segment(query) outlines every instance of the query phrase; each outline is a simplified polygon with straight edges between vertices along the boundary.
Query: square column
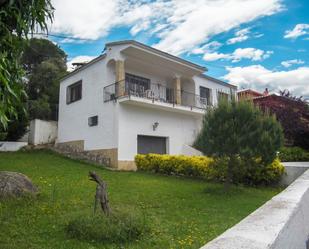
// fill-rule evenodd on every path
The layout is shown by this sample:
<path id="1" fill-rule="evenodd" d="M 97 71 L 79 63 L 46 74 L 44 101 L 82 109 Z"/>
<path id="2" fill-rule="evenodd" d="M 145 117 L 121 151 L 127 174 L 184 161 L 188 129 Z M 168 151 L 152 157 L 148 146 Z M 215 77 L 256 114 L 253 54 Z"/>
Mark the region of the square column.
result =
<path id="1" fill-rule="evenodd" d="M 175 80 L 175 96 L 176 104 L 179 104 L 180 106 L 181 102 L 181 81 L 180 77 L 176 77 Z"/>
<path id="2" fill-rule="evenodd" d="M 125 95 L 125 74 L 124 61 L 122 60 L 117 60 L 115 61 L 115 65 L 116 83 L 117 81 L 116 88 L 116 94 L 119 98 L 120 97 Z"/>

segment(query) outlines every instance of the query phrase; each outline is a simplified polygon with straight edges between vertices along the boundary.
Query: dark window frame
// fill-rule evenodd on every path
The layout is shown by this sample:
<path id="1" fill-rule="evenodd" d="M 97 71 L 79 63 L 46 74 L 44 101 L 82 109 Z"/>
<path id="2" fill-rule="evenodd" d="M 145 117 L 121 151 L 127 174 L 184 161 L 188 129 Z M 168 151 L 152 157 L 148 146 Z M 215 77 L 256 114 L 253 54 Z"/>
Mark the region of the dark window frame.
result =
<path id="1" fill-rule="evenodd" d="M 151 80 L 148 78 L 147 78 L 129 73 L 125 73 L 126 91 L 128 93 L 132 90 L 136 90 L 139 92 L 145 91 L 150 89 L 151 84 Z M 136 85 L 137 89 L 132 89 L 134 85 Z"/>
<path id="2" fill-rule="evenodd" d="M 67 85 L 66 100 L 67 104 L 69 104 L 73 103 L 82 99 L 82 80 L 80 80 L 76 82 L 68 86 Z M 75 93 L 73 93 L 73 91 L 78 91 Z"/>
<path id="3" fill-rule="evenodd" d="M 212 90 L 209 88 L 202 86 L 199 87 L 199 92 L 200 98 L 206 98 L 206 102 L 207 101 L 205 104 L 209 105 L 211 104 L 211 100 Z M 203 89 L 206 93 L 206 96 L 203 96 L 202 91 L 203 93 Z"/>
<path id="4" fill-rule="evenodd" d="M 218 91 L 218 101 L 223 101 L 221 100 L 229 101 L 229 94 L 225 92 L 221 91 Z"/>
<path id="5" fill-rule="evenodd" d="M 88 118 L 88 126 L 93 127 L 94 126 L 98 126 L 98 115 L 94 115 L 96 116 L 92 116 Z"/>

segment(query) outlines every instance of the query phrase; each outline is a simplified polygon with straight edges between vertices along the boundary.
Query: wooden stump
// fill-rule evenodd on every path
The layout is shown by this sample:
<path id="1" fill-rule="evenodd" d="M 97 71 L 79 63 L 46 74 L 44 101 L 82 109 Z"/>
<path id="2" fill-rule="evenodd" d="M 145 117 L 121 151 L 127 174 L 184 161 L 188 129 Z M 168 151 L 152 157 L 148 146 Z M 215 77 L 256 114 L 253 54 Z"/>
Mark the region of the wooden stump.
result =
<path id="1" fill-rule="evenodd" d="M 109 202 L 107 194 L 107 184 L 94 172 L 89 172 L 89 174 L 90 180 L 95 181 L 97 184 L 95 197 L 95 201 L 94 212 L 96 211 L 97 204 L 99 201 L 102 211 L 103 211 L 105 215 L 109 215 L 111 211 L 109 206 Z"/>

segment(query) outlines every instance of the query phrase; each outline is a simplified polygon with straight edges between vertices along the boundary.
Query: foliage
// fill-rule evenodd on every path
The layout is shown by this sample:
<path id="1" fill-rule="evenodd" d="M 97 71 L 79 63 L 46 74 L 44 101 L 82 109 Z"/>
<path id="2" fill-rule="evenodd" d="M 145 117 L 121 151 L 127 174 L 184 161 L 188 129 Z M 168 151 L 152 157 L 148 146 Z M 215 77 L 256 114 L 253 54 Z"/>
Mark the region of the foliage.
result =
<path id="1" fill-rule="evenodd" d="M 210 165 L 213 161 L 213 159 L 208 157 L 200 156 L 187 156 L 181 155 L 177 156 L 173 155 L 167 155 L 151 154 L 143 155 L 139 154 L 135 156 L 135 161 L 136 165 L 139 170 L 147 171 L 151 171 L 156 173 L 180 175 L 189 176 L 201 177 L 205 177 L 209 176 Z"/>
<path id="2" fill-rule="evenodd" d="M 47 20 L 52 19 L 53 9 L 50 0 L 34 0 L 30 1 L 26 0 L 2 0 L 0 3 L 1 10 L 0 15 L 0 40 L 1 44 L 0 49 L 0 125 L 6 129 L 9 120 L 9 116 L 16 116 L 16 110 L 18 105 L 22 105 L 22 101 L 25 96 L 22 79 L 23 75 L 23 71 L 19 62 L 24 43 L 24 38 L 37 29 L 43 30 L 47 30 Z"/>
<path id="3" fill-rule="evenodd" d="M 160 248 L 199 248 L 231 226 L 237 223 L 280 191 L 280 189 L 267 187 L 253 188 L 233 185 L 228 193 L 224 193 L 221 184 L 179 177 L 168 177 L 160 175 L 141 172 L 126 172 L 110 171 L 90 164 L 68 159 L 50 152 L 36 150 L 27 152 L 0 153 L 0 170 L 6 170 L 24 173 L 39 187 L 40 194 L 36 200 L 27 201 L 23 200 L 6 202 L 0 202 L 0 234 L 1 248 L 5 249 L 22 248 L 42 248 L 46 249 L 65 248 L 83 249 L 88 248 L 109 249 L 124 248 L 128 249 L 145 248 L 149 249 Z M 110 197 L 113 207 L 119 207 L 119 212 L 140 213 L 146 215 L 150 231 L 147 235 L 131 242 L 110 244 L 95 241 L 91 242 L 68 238 L 65 233 L 67 225 L 78 217 L 88 216 L 93 213 L 94 184 L 87 179 L 88 172 L 93 170 L 107 180 Z"/>
<path id="4" fill-rule="evenodd" d="M 29 114 L 31 119 L 39 118 L 45 120 L 57 120 L 59 92 L 60 77 L 62 77 L 66 72 L 66 54 L 59 47 L 48 40 L 32 38 L 29 42 L 29 44 L 24 50 L 23 56 L 21 61 L 27 73 L 28 80 L 26 89 L 29 99 Z"/>
<path id="5" fill-rule="evenodd" d="M 141 154 L 135 156 L 135 162 L 138 170 L 171 175 L 198 177 L 210 180 L 221 181 L 225 181 L 227 177 L 227 170 L 229 158 L 225 157 L 217 158 L 215 160 L 211 158 L 203 156 L 185 156 L 181 155 L 179 156 L 154 154 L 140 155 Z M 235 183 L 243 183 L 249 185 L 257 185 L 261 184 L 266 185 L 273 185 L 279 182 L 284 171 L 284 168 L 278 159 L 276 159 L 271 163 L 266 165 L 262 164 L 261 159 L 242 160 L 238 157 L 235 162 L 238 167 L 233 167 L 232 181 Z"/>
<path id="6" fill-rule="evenodd" d="M 5 133 L 5 135 L 2 140 L 9 141 L 16 141 L 22 137 L 26 132 L 29 124 L 28 114 L 22 106 L 18 106 L 16 111 L 17 115 L 11 118 L 8 124 L 8 127 L 5 131 L 4 129 L 0 127 L 0 134 L 1 132 Z"/>
<path id="7" fill-rule="evenodd" d="M 275 114 L 277 119 L 281 124 L 283 128 L 285 138 L 288 145 L 301 147 L 304 149 L 309 150 L 309 104 L 299 98 L 293 97 L 286 93 L 285 92 L 284 96 L 280 96 L 272 95 L 264 98 L 260 98 L 254 99 L 254 104 L 258 105 L 263 111 L 268 112 Z"/>
<path id="8" fill-rule="evenodd" d="M 244 161 L 254 158 L 260 158 L 260 163 L 261 167 L 269 164 L 274 161 L 277 152 L 281 146 L 283 141 L 282 129 L 280 125 L 272 115 L 265 114 L 251 103 L 246 101 L 238 102 L 232 100 L 231 102 L 225 101 L 221 101 L 217 108 L 207 110 L 203 120 L 203 126 L 195 142 L 194 146 L 205 154 L 217 158 L 225 158 L 228 163 L 226 175 L 226 182 L 227 186 L 234 179 L 233 172 L 238 170 L 233 167 L 239 167 L 238 158 Z"/>
<path id="9" fill-rule="evenodd" d="M 304 96 L 296 97 L 298 96 L 293 96 L 291 92 L 289 90 L 286 89 L 282 91 L 281 89 L 279 92 L 280 96 L 282 96 L 286 98 L 288 98 L 292 100 L 297 101 L 304 102 L 303 97 Z"/>
<path id="10" fill-rule="evenodd" d="M 279 157 L 281 161 L 288 162 L 307 161 L 309 161 L 309 151 L 307 151 L 299 147 L 284 147 L 280 149 L 279 153 Z"/>
<path id="11" fill-rule="evenodd" d="M 149 231 L 146 221 L 144 216 L 143 216 L 137 212 L 118 212 L 114 210 L 109 216 L 97 215 L 92 215 L 88 216 L 80 217 L 71 221 L 68 225 L 66 230 L 69 237 L 77 239 L 91 242 L 92 241 L 108 243 L 118 243 L 129 242 L 140 238 L 141 236 Z"/>

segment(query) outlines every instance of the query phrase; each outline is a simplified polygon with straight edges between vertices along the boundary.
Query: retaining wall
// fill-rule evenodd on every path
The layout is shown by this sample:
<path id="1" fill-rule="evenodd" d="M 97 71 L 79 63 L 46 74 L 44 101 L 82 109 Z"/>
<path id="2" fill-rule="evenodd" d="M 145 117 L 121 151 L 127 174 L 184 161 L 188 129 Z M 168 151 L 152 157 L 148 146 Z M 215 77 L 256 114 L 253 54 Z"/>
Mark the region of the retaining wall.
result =
<path id="1" fill-rule="evenodd" d="M 36 119 L 32 120 L 31 120 L 30 124 L 29 143 L 35 145 L 43 144 L 54 143 L 57 137 L 57 122 L 55 121 L 47 121 Z"/>
<path id="2" fill-rule="evenodd" d="M 303 174 L 282 192 L 274 197 L 250 215 L 215 239 L 204 246 L 201 249 L 282 249 L 306 249 L 307 241 L 309 237 L 309 170 Z"/>
<path id="3" fill-rule="evenodd" d="M 17 151 L 21 148 L 27 145 L 29 143 L 25 142 L 14 142 L 4 141 L 0 141 L 0 151 Z"/>

